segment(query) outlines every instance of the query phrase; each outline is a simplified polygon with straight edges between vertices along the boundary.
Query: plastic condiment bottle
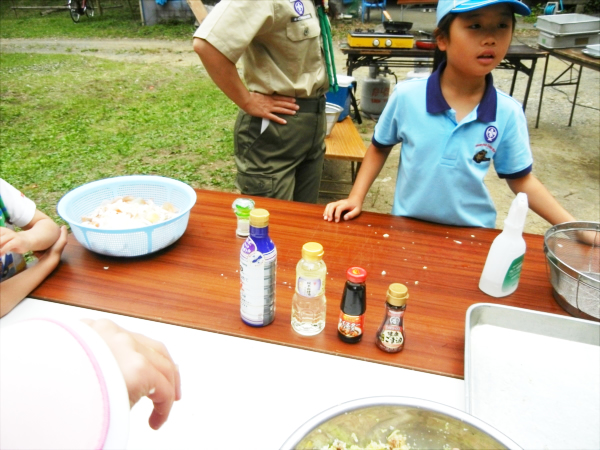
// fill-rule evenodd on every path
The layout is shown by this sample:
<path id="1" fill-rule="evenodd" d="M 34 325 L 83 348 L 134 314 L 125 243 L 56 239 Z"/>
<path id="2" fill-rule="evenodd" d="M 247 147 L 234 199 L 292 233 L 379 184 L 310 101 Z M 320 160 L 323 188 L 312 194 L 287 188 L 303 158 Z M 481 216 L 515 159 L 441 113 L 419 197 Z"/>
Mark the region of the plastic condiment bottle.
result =
<path id="1" fill-rule="evenodd" d="M 523 230 L 528 209 L 528 202 L 526 193 L 519 193 L 512 203 L 507 217 L 504 222 L 504 230 L 494 240 L 489 251 L 485 265 L 483 269 L 479 284 L 479 288 L 488 295 L 495 297 L 501 297 L 509 295 L 517 289 L 526 249 L 526 244 L 522 236 Z"/>
<path id="2" fill-rule="evenodd" d="M 257 327 L 266 326 L 274 320 L 275 314 L 276 292 L 275 294 L 276 280 L 277 254 L 275 245 L 269 236 L 269 212 L 264 209 L 255 209 L 250 212 L 249 223 L 250 227 L 249 232 L 250 234 L 242 246 L 240 254 L 241 318 L 246 324 Z"/>
<path id="3" fill-rule="evenodd" d="M 255 204 L 253 200 L 248 198 L 238 198 L 233 202 L 232 207 L 234 212 L 237 217 L 237 222 L 236 235 L 239 237 L 247 237 L 249 234 L 249 217 L 250 213 L 254 208 Z"/>
<path id="4" fill-rule="evenodd" d="M 358 343 L 362 338 L 364 327 L 364 314 L 366 310 L 366 286 L 365 284 L 367 273 L 365 269 L 358 267 L 353 267 L 347 270 L 347 279 L 342 296 L 338 326 L 338 337 L 343 341 L 349 343 Z"/>
<path id="5" fill-rule="evenodd" d="M 293 329 L 301 335 L 310 336 L 320 333 L 325 328 L 326 312 L 325 282 L 327 270 L 323 257 L 324 251 L 321 244 L 314 242 L 308 242 L 302 246 L 302 257 L 296 266 L 296 280 L 295 291 L 292 300 L 292 307 L 291 324 Z"/>
<path id="6" fill-rule="evenodd" d="M 407 286 L 399 283 L 393 283 L 388 288 L 385 306 L 385 314 L 384 319 L 376 334 L 376 343 L 377 347 L 386 352 L 391 353 L 399 352 L 403 349 L 405 341 L 405 336 L 403 322 L 407 299 L 409 298 Z"/>

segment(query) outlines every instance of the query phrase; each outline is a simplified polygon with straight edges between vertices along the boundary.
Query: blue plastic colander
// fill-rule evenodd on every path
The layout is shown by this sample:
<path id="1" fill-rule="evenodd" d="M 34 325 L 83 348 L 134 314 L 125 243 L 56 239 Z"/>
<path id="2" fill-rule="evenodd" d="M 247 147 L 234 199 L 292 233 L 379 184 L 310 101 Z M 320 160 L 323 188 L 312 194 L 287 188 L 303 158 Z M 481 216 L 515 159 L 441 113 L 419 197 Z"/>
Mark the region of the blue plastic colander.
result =
<path id="1" fill-rule="evenodd" d="M 61 198 L 57 206 L 57 212 L 69 225 L 77 241 L 86 248 L 94 252 L 110 256 L 133 257 L 153 253 L 177 241 L 186 230 L 190 212 L 196 201 L 196 193 L 190 186 L 177 180 L 158 176 L 136 175 L 110 178 L 91 182 L 74 189 Z M 126 195 L 142 198 L 146 200 L 153 200 L 157 206 L 169 202 L 177 208 L 178 212 L 176 217 L 163 222 L 138 228 L 117 230 L 101 229 L 82 223 L 82 216 L 88 215 L 101 205 L 103 201 Z"/>

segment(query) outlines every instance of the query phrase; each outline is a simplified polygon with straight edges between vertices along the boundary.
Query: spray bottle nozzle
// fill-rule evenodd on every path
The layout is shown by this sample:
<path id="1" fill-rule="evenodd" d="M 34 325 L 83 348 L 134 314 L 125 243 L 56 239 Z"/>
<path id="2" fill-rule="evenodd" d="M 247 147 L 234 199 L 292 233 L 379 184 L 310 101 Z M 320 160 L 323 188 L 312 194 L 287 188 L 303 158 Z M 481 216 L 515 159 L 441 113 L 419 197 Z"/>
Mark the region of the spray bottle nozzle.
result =
<path id="1" fill-rule="evenodd" d="M 528 200 L 527 193 L 519 192 L 516 197 L 511 204 L 507 217 L 504 222 L 505 226 L 521 230 L 524 228 L 526 217 L 528 210 Z"/>

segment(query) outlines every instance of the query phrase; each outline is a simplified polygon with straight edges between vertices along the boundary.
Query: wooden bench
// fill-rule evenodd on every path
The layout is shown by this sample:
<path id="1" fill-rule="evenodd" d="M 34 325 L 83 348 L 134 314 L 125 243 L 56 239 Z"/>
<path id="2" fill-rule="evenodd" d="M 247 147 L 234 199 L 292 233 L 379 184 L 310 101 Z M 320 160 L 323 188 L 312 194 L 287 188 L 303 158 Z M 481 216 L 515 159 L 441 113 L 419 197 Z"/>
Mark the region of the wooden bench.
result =
<path id="1" fill-rule="evenodd" d="M 350 116 L 347 116 L 345 119 L 335 124 L 330 135 L 325 139 L 326 149 L 325 159 L 349 161 L 351 164 L 351 185 L 355 181 L 357 172 L 366 153 L 366 147 Z M 341 182 L 337 180 L 321 180 L 339 183 Z M 328 192 L 321 190 L 322 194 Z"/>

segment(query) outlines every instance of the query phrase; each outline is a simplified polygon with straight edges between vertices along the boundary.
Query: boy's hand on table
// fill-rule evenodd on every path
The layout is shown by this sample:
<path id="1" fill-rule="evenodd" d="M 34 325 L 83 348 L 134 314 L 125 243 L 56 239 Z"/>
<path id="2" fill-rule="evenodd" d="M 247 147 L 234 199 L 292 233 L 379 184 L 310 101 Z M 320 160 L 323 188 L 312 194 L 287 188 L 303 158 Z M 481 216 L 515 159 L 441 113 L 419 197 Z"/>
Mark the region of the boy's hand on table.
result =
<path id="1" fill-rule="evenodd" d="M 323 214 L 325 219 L 323 220 L 339 222 L 343 216 L 343 220 L 350 220 L 360 215 L 362 208 L 362 202 L 353 200 L 351 197 L 343 200 L 338 201 L 327 204 Z"/>
<path id="2" fill-rule="evenodd" d="M 154 409 L 149 419 L 149 426 L 157 431 L 166 421 L 174 401 L 181 400 L 180 374 L 164 344 L 140 334 L 127 331 L 108 319 L 95 320 L 87 319 L 81 319 L 98 333 L 108 345 L 119 365 L 128 390 L 131 407 L 140 400 L 143 396 L 147 396 L 154 403 Z"/>

